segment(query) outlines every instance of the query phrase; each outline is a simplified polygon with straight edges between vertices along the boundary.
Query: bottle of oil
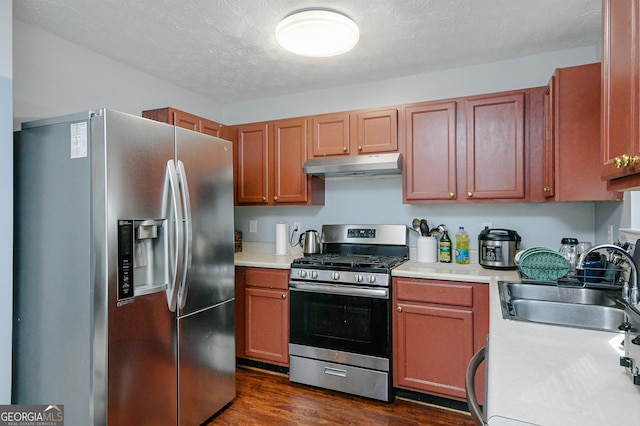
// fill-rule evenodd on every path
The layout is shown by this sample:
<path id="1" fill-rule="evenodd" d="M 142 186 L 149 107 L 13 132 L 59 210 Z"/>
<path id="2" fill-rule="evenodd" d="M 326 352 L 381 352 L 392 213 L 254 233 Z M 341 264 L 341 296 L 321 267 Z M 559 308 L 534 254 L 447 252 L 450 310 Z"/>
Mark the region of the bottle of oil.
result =
<path id="1" fill-rule="evenodd" d="M 458 231 L 455 235 L 455 257 L 456 263 L 461 264 L 469 264 L 469 237 L 465 230 L 463 226 L 460 226 Z"/>
<path id="2" fill-rule="evenodd" d="M 442 236 L 440 240 L 439 247 L 440 262 L 445 263 L 451 263 L 451 240 L 448 235 L 448 231 L 444 230 Z"/>

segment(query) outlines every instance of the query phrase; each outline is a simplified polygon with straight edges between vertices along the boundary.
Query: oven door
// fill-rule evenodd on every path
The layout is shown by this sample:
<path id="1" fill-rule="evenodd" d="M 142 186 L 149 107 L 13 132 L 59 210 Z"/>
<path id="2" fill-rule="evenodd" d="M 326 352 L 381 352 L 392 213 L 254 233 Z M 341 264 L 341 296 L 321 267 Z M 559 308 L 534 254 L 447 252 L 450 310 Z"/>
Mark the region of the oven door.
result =
<path id="1" fill-rule="evenodd" d="M 390 359 L 390 301 L 388 288 L 374 288 L 316 283 L 290 282 L 290 343 L 311 347 Z"/>

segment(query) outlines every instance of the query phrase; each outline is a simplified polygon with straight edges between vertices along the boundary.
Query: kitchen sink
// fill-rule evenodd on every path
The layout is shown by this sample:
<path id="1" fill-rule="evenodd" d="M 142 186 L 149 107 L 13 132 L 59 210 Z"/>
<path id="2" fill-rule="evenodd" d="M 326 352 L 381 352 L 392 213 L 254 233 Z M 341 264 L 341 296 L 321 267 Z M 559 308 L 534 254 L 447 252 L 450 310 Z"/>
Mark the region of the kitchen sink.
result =
<path id="1" fill-rule="evenodd" d="M 620 332 L 618 326 L 625 322 L 625 315 L 624 306 L 612 297 L 600 290 L 585 288 L 556 286 L 552 285 L 505 282 L 498 283 L 503 318 L 572 327 Z"/>

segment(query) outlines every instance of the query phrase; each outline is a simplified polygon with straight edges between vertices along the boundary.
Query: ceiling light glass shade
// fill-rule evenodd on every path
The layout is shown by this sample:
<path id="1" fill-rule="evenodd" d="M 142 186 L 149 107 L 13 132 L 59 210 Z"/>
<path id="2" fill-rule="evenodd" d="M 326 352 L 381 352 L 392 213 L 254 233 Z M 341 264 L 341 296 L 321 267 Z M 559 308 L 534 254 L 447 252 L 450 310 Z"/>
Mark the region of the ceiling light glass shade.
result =
<path id="1" fill-rule="evenodd" d="M 276 27 L 276 40 L 280 46 L 293 53 L 304 56 L 315 57 L 327 57 L 342 54 L 352 49 L 357 43 L 359 39 L 359 30 L 356 24 L 349 18 L 339 13 L 327 10 L 307 10 L 292 14 L 283 19 Z"/>

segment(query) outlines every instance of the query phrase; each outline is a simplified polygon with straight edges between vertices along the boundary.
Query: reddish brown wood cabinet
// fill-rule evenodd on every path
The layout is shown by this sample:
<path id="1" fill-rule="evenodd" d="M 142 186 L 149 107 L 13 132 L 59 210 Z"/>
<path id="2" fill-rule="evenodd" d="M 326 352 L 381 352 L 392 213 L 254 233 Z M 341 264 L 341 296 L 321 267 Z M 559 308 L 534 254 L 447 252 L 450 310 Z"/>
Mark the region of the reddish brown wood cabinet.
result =
<path id="1" fill-rule="evenodd" d="M 600 168 L 601 158 L 600 154 L 601 76 L 601 68 L 600 63 L 591 64 L 557 69 L 549 84 L 545 99 L 544 180 L 543 193 L 547 198 L 556 201 L 597 201 L 621 199 L 622 194 L 607 190 L 607 185 L 595 171 Z"/>
<path id="2" fill-rule="evenodd" d="M 393 377 L 395 387 L 460 400 L 466 400 L 465 383 L 466 368 L 474 352 L 485 345 L 489 327 L 488 310 L 489 289 L 487 284 L 405 278 L 394 277 L 393 282 Z M 482 398 L 482 384 L 477 383 L 476 388 Z M 479 381 L 483 374 L 477 375 Z"/>
<path id="3" fill-rule="evenodd" d="M 640 182 L 640 63 L 638 59 L 640 54 L 640 40 L 637 28 L 640 23 L 640 0 L 621 1 L 603 0 L 602 15 L 603 19 L 602 126 L 602 154 L 601 174 L 603 179 L 609 179 L 608 188 L 618 190 L 640 187 Z"/>
<path id="4" fill-rule="evenodd" d="M 466 197 L 470 199 L 525 199 L 525 114 L 525 92 L 516 93 L 500 94 L 469 98 L 466 102 L 467 125 L 466 154 Z"/>
<path id="5" fill-rule="evenodd" d="M 404 198 L 405 202 L 412 202 L 418 200 L 444 200 L 455 199 L 457 190 L 456 115 L 457 104 L 454 100 L 443 102 L 428 102 L 406 106 L 403 111 L 404 121 L 404 132 L 407 143 L 405 149 Z"/>
<path id="6" fill-rule="evenodd" d="M 405 166 L 403 199 L 405 203 L 448 202 L 517 202 L 528 201 L 526 176 L 528 147 L 532 142 L 527 143 L 528 123 L 526 113 L 530 99 L 530 89 L 449 100 L 404 105 L 403 112 Z"/>
<path id="7" fill-rule="evenodd" d="M 288 366 L 288 340 L 289 330 L 288 285 L 289 270 L 261 268 L 245 268 L 244 299 L 244 357 L 251 359 L 283 366 Z"/>
<path id="8" fill-rule="evenodd" d="M 391 107 L 384 109 L 373 109 L 345 112 L 323 114 L 310 117 L 311 122 L 310 157 L 369 154 L 398 151 L 398 108 Z"/>
<path id="9" fill-rule="evenodd" d="M 219 123 L 170 107 L 143 111 L 141 116 L 151 119 L 206 134 L 217 137 L 222 137 L 223 126 Z"/>
<path id="10" fill-rule="evenodd" d="M 336 155 L 350 155 L 350 114 L 346 112 L 344 113 L 334 113 L 317 115 L 310 118 L 312 127 L 311 146 L 310 152 L 312 157 L 318 157 Z"/>
<path id="11" fill-rule="evenodd" d="M 305 117 L 268 122 L 248 124 L 237 126 L 235 183 L 236 187 L 236 200 L 238 205 L 276 205 L 280 204 L 293 205 L 324 204 L 324 181 L 318 178 L 305 175 L 302 171 L 302 166 L 307 157 L 308 121 Z"/>

